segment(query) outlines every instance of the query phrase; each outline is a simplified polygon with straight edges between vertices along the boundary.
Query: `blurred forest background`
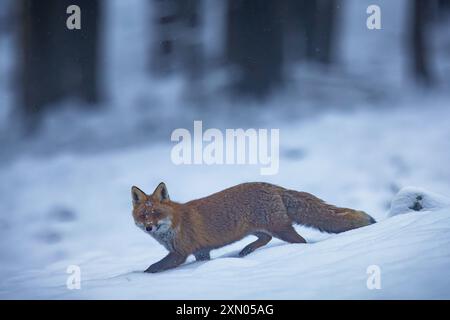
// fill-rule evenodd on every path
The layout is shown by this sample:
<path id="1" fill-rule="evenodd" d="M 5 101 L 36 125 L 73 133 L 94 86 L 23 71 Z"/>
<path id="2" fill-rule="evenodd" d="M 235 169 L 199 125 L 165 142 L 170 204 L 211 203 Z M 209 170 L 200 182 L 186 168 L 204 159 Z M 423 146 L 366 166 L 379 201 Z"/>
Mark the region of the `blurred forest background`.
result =
<path id="1" fill-rule="evenodd" d="M 436 65 L 437 54 L 449 56 L 448 27 L 450 0 L 419 0 L 401 1 L 384 9 L 388 1 L 316 0 L 222 0 L 143 0 L 139 1 L 71 0 L 1 0 L 0 20 L 1 132 L 2 158 L 7 158 L 26 149 L 45 153 L 63 148 L 96 150 L 111 146 L 121 146 L 165 135 L 183 120 L 196 118 L 236 119 L 236 114 L 250 121 L 269 104 L 273 106 L 273 114 L 281 112 L 289 118 L 295 114 L 301 117 L 328 108 L 344 108 L 400 94 L 404 82 L 430 90 L 445 85 L 449 78 L 448 64 Z M 366 26 L 366 8 L 372 4 L 380 5 L 382 30 L 369 30 Z M 81 30 L 68 30 L 66 7 L 76 3 L 81 9 Z M 59 124 L 63 129 L 50 129 Z M 35 142 L 46 135 L 42 143 Z M 393 36 L 397 43 L 392 47 Z M 73 114 L 84 114 L 81 118 Z"/>

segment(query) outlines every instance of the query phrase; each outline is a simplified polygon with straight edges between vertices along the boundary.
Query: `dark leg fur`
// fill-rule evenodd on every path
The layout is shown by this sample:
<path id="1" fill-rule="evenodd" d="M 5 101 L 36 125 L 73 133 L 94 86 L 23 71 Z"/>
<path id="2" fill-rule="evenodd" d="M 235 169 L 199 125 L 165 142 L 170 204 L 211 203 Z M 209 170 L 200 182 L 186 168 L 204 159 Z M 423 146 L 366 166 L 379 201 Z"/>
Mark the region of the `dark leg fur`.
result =
<path id="1" fill-rule="evenodd" d="M 282 230 L 274 232 L 272 232 L 273 236 L 284 241 L 291 243 L 306 243 L 306 240 L 298 234 L 292 226 L 288 226 L 288 227 Z"/>
<path id="2" fill-rule="evenodd" d="M 193 253 L 197 261 L 201 261 L 210 260 L 210 250 L 204 249 Z"/>
<path id="3" fill-rule="evenodd" d="M 258 248 L 263 246 L 267 244 L 272 238 L 271 236 L 265 233 L 259 232 L 253 234 L 259 238 L 245 247 L 244 247 L 239 254 L 240 257 L 246 256 Z"/>
<path id="4" fill-rule="evenodd" d="M 178 253 L 172 252 L 171 251 L 168 255 L 158 262 L 155 263 L 148 267 L 146 271 L 144 272 L 153 273 L 160 272 L 169 269 L 174 268 L 184 263 L 187 257 Z"/>

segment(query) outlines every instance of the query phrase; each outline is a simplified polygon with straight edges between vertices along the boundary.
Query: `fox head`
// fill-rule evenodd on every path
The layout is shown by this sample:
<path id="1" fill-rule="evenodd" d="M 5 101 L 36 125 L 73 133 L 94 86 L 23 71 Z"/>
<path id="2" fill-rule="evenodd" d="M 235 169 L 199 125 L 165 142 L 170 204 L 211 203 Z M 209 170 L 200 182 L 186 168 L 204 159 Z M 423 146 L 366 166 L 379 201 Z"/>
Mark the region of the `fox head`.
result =
<path id="1" fill-rule="evenodd" d="M 157 236 L 168 231 L 172 227 L 173 223 L 174 210 L 173 210 L 167 189 L 164 183 L 160 183 L 151 195 L 148 195 L 134 185 L 131 190 L 133 209 L 132 213 L 136 225 L 145 232 L 151 234 L 149 235 Z"/>

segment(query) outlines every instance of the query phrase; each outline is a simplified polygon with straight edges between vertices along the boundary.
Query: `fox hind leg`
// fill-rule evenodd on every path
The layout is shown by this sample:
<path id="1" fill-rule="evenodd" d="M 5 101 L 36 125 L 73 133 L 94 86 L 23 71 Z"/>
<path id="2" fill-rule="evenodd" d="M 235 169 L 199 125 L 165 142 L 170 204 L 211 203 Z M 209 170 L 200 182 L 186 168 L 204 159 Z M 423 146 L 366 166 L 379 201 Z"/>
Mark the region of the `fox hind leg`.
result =
<path id="1" fill-rule="evenodd" d="M 210 260 L 210 250 L 204 249 L 200 250 L 199 250 L 195 252 L 194 253 L 194 254 L 196 261 L 203 261 Z"/>
<path id="2" fill-rule="evenodd" d="M 296 232 L 292 225 L 290 225 L 285 228 L 281 230 L 276 231 L 272 231 L 272 235 L 277 238 L 284 241 L 291 243 L 306 243 L 306 240 Z"/>
<path id="3" fill-rule="evenodd" d="M 272 238 L 271 236 L 265 233 L 261 232 L 258 232 L 253 234 L 259 238 L 255 241 L 249 244 L 240 251 L 239 256 L 242 257 L 247 255 L 259 248 L 267 244 Z"/>

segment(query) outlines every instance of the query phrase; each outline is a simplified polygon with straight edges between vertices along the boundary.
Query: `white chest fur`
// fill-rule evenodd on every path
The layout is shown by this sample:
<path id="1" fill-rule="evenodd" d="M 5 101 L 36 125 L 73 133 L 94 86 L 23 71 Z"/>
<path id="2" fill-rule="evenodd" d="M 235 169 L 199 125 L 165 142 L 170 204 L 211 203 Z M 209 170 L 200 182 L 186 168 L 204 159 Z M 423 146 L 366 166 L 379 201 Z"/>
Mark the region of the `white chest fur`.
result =
<path id="1" fill-rule="evenodd" d="M 153 232 L 149 234 L 162 245 L 169 251 L 173 251 L 173 244 L 174 232 L 172 228 L 170 228 L 170 226 L 163 225 Z"/>
<path id="2" fill-rule="evenodd" d="M 170 219 L 166 219 L 159 221 L 157 225 L 156 224 L 156 229 L 151 231 L 147 231 L 143 223 L 136 223 L 136 226 L 151 236 L 167 249 L 169 251 L 173 251 L 173 241 L 175 234 L 175 232 L 171 226 L 171 222 Z"/>

